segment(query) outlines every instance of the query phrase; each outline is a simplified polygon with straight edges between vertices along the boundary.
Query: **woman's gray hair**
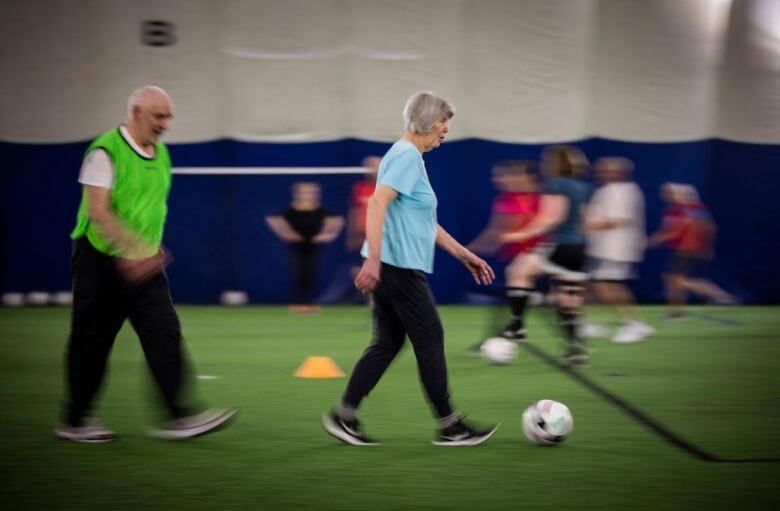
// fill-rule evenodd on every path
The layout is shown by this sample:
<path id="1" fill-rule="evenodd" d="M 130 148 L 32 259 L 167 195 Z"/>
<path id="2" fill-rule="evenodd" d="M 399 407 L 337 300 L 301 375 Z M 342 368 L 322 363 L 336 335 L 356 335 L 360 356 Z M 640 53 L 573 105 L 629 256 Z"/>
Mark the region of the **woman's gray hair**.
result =
<path id="1" fill-rule="evenodd" d="M 449 119 L 453 117 L 454 113 L 454 107 L 448 102 L 434 93 L 429 91 L 421 91 L 413 94 L 407 101 L 403 111 L 403 115 L 406 131 L 411 133 L 420 134 L 428 133 L 436 122 L 445 118 Z"/>

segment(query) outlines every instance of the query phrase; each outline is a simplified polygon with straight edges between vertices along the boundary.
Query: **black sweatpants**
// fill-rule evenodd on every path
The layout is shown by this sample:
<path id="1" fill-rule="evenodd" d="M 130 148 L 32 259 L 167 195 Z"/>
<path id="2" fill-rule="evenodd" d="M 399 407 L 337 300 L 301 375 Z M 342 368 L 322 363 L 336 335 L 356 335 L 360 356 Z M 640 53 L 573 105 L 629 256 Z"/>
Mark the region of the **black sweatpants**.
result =
<path id="1" fill-rule="evenodd" d="M 443 328 L 437 312 L 433 296 L 423 271 L 404 269 L 382 263 L 380 283 L 373 294 L 374 334 L 372 343 L 365 351 L 353 370 L 343 398 L 344 403 L 354 408 L 358 407 L 364 397 L 372 390 L 400 350 L 407 334 L 411 341 L 417 361 L 419 373 L 429 401 L 440 419 L 453 413 L 449 395 L 444 347 Z"/>
<path id="2" fill-rule="evenodd" d="M 120 279 L 113 258 L 98 252 L 85 237 L 74 241 L 71 265 L 73 277 L 73 301 L 70 334 L 67 351 L 67 372 L 68 400 L 65 420 L 72 425 L 78 425 L 82 419 L 90 414 L 92 405 L 104 377 L 107 359 L 117 334 L 125 320 L 129 319 L 140 340 L 147 362 L 169 413 L 173 418 L 190 414 L 183 404 L 186 388 L 192 381 L 182 349 L 180 324 L 171 299 L 167 277 L 163 272 L 138 285 L 129 285 Z"/>
<path id="3" fill-rule="evenodd" d="M 314 287 L 316 283 L 317 260 L 318 250 L 318 246 L 310 242 L 290 244 L 290 249 L 292 253 L 292 276 L 294 284 L 293 303 L 308 305 L 312 303 L 314 295 Z"/>

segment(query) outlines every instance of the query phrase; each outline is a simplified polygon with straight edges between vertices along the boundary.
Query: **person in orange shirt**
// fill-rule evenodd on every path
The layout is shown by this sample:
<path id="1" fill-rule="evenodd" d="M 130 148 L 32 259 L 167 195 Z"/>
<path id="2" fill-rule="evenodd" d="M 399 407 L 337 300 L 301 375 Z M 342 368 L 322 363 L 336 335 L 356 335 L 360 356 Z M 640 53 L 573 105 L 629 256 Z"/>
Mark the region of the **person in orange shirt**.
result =
<path id="1" fill-rule="evenodd" d="M 714 303 L 730 304 L 736 302 L 735 298 L 702 275 L 708 264 L 713 259 L 716 227 L 707 208 L 700 200 L 696 189 L 689 185 L 666 183 L 662 188 L 662 196 L 667 205 L 661 226 L 658 231 L 648 238 L 647 247 L 653 247 L 663 244 L 671 251 L 663 277 L 666 297 L 670 308 L 668 317 L 672 319 L 685 316 L 685 308 L 688 293 L 693 293 L 701 296 Z"/>

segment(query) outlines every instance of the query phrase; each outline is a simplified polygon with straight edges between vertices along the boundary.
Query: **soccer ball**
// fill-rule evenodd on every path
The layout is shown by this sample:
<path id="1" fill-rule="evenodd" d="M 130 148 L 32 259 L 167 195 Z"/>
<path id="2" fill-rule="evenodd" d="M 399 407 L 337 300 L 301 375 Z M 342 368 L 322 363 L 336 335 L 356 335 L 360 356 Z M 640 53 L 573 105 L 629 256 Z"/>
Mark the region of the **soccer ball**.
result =
<path id="1" fill-rule="evenodd" d="M 486 340 L 481 344 L 480 349 L 481 354 L 490 364 L 503 365 L 511 363 L 517 356 L 518 349 L 516 343 L 501 337 L 494 337 Z"/>
<path id="2" fill-rule="evenodd" d="M 573 429 L 573 419 L 568 407 L 561 403 L 552 400 L 544 399 L 531 404 L 524 412 L 522 418 L 523 432 L 529 440 L 539 445 L 556 445 L 563 442 Z"/>

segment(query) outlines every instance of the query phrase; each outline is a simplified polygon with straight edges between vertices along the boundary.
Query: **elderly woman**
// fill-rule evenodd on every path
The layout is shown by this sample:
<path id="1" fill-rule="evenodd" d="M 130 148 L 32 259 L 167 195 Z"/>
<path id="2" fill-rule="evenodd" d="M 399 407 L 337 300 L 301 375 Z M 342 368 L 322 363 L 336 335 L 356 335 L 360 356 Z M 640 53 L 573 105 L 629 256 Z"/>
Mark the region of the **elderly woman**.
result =
<path id="1" fill-rule="evenodd" d="M 463 263 L 478 284 L 490 284 L 494 278 L 494 272 L 487 263 L 460 244 L 437 223 L 436 210 L 437 200 L 428 178 L 422 154 L 439 147 L 449 130 L 449 122 L 454 113 L 453 107 L 445 100 L 430 92 L 417 92 L 409 98 L 403 112 L 406 134 L 389 149 L 380 163 L 376 189 L 369 202 L 367 211 L 366 240 L 362 251 L 365 261 L 355 280 L 357 288 L 372 295 L 375 331 L 372 342 L 354 368 L 342 399 L 333 412 L 323 417 L 323 427 L 333 436 L 350 445 L 374 445 L 378 443 L 363 434 L 356 412 L 362 400 L 372 390 L 400 350 L 407 334 L 413 346 L 421 379 L 429 401 L 438 419 L 438 435 L 433 444 L 459 446 L 480 444 L 492 436 L 498 426 L 478 430 L 468 426 L 454 410 L 449 396 L 442 326 L 425 273 L 432 273 L 435 245 L 439 246 Z"/>

